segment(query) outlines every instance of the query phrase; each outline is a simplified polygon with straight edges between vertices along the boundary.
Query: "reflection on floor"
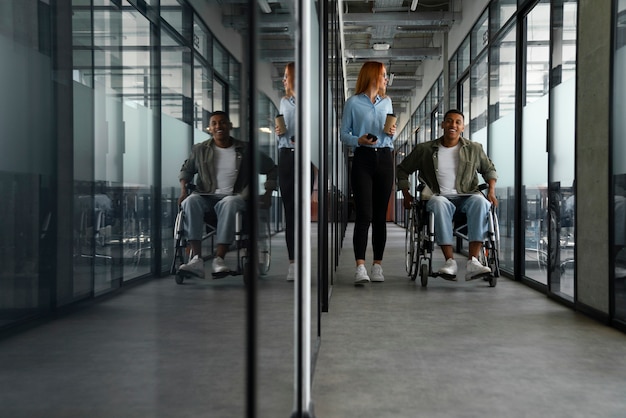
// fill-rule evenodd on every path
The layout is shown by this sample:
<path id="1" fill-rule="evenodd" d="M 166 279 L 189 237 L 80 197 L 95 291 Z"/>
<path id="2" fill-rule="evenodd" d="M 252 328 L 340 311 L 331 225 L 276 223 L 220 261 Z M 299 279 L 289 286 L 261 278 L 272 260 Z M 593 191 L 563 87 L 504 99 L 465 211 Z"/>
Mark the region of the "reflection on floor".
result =
<path id="1" fill-rule="evenodd" d="M 562 306 L 526 286 L 501 277 L 494 289 L 482 281 L 464 282 L 464 258 L 459 254 L 459 283 L 432 277 L 426 289 L 407 279 L 404 269 L 404 230 L 390 223 L 384 263 L 385 282 L 353 286 L 354 260 L 351 246 L 353 225 L 349 225 L 333 287 L 329 312 L 322 315 L 322 334 L 311 391 L 317 418 L 380 417 L 621 417 L 626 407 L 626 363 L 624 359 L 625 335 Z M 178 286 L 170 276 L 141 285 L 68 316 L 62 317 L 0 342 L 0 417 L 245 417 L 246 344 L 245 293 L 241 276 L 215 280 L 191 279 Z M 287 266 L 283 234 L 272 238 L 272 265 L 269 274 L 259 279 L 258 328 L 258 417 L 288 417 L 293 409 L 294 342 L 293 323 L 293 283 L 285 281 Z M 312 321 L 314 343 L 318 323 Z M 442 261 L 437 250 L 434 268 Z"/>
<path id="2" fill-rule="evenodd" d="M 624 359 L 625 335 L 560 305 L 520 283 L 501 277 L 494 289 L 485 282 L 451 282 L 431 277 L 427 289 L 402 277 L 403 231 L 390 227 L 385 262 L 385 282 L 359 287 L 352 285 L 351 239 L 347 239 L 333 292 L 330 311 L 322 320 L 322 347 L 317 363 L 312 393 L 318 417 L 580 417 L 621 417 L 626 406 L 626 363 Z M 444 263 L 437 249 L 433 269 Z M 459 277 L 463 277 L 465 263 L 459 262 Z"/>

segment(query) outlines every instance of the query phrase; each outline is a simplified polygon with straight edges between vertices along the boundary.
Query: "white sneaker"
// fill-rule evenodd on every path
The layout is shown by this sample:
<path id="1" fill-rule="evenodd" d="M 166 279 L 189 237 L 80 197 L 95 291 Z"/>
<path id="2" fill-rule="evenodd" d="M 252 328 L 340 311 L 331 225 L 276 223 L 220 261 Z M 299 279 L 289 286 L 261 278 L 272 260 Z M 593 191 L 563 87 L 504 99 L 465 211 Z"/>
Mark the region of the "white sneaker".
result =
<path id="1" fill-rule="evenodd" d="M 372 265 L 370 278 L 372 282 L 384 282 L 385 278 L 384 278 L 382 266 L 376 263 Z"/>
<path id="2" fill-rule="evenodd" d="M 354 282 L 355 284 L 366 283 L 370 282 L 370 279 L 367 273 L 367 271 L 364 265 L 362 264 L 361 264 L 357 266 L 355 273 L 355 278 Z"/>
<path id="3" fill-rule="evenodd" d="M 439 269 L 438 274 L 443 278 L 447 280 L 456 280 L 456 276 L 458 269 L 456 261 L 452 257 L 446 260 L 444 265 Z"/>
<path id="4" fill-rule="evenodd" d="M 221 257 L 217 256 L 213 259 L 212 264 L 212 268 L 213 274 L 216 274 L 228 272 L 231 270 L 225 265 L 224 259 Z"/>
<path id="5" fill-rule="evenodd" d="M 295 265 L 294 263 L 290 263 L 289 266 L 288 273 L 286 277 L 286 281 L 293 282 L 295 279 Z"/>
<path id="6" fill-rule="evenodd" d="M 475 257 L 472 257 L 467 263 L 466 273 L 465 278 L 466 281 L 475 279 L 491 273 L 491 269 L 487 266 L 482 265 Z"/>
<path id="7" fill-rule="evenodd" d="M 188 263 L 180 265 L 179 270 L 191 274 L 200 278 L 204 278 L 204 260 L 196 254 Z"/>

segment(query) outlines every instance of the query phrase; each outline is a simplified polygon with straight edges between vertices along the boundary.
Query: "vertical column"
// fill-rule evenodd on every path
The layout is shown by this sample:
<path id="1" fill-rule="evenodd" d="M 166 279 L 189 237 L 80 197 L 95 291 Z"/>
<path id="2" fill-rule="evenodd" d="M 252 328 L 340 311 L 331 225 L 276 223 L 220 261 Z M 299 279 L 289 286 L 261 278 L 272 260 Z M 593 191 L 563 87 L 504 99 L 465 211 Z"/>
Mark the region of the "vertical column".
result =
<path id="1" fill-rule="evenodd" d="M 598 2 L 590 0 L 579 1 L 576 110 L 576 181 L 577 185 L 576 220 L 577 257 L 576 270 L 576 300 L 580 309 L 608 315 L 610 296 L 609 288 L 610 246 L 609 238 L 611 225 L 609 216 L 610 192 L 610 151 L 609 134 L 611 109 L 610 108 L 611 52 L 612 2 Z"/>

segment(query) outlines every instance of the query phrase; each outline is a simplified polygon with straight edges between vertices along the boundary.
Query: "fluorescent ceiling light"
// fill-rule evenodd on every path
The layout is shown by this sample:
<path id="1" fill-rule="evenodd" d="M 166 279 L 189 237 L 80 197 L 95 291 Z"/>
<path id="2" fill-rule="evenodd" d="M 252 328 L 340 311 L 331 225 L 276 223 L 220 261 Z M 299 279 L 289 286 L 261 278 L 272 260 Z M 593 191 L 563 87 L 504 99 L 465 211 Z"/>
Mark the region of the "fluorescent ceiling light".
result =
<path id="1" fill-rule="evenodd" d="M 391 46 L 387 43 L 376 43 L 372 45 L 373 49 L 379 51 L 384 50 L 388 50 L 390 47 Z"/>
<path id="2" fill-rule="evenodd" d="M 268 14 L 272 12 L 272 10 L 268 2 L 268 0 L 258 0 L 258 3 L 260 8 L 262 12 Z"/>
<path id="3" fill-rule="evenodd" d="M 411 11 L 415 11 L 417 7 L 418 3 L 419 0 L 413 0 L 411 5 L 410 8 Z"/>

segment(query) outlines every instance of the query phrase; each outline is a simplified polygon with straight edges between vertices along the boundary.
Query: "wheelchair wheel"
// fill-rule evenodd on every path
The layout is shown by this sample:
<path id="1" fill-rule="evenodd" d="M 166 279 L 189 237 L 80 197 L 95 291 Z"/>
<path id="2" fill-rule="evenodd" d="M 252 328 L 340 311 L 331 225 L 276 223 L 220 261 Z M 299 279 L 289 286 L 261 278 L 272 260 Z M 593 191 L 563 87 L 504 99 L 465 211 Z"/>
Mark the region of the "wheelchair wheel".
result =
<path id="1" fill-rule="evenodd" d="M 414 273 L 416 268 L 415 259 L 415 255 L 417 251 L 416 247 L 415 234 L 415 228 L 416 226 L 414 220 L 414 208 L 412 208 L 409 213 L 407 217 L 407 222 L 405 234 L 405 268 L 408 275 L 415 281 L 415 277 Z"/>
<path id="2" fill-rule="evenodd" d="M 427 287 L 428 281 L 429 272 L 429 268 L 428 264 L 424 263 L 422 263 L 420 268 L 420 272 L 421 286 L 423 287 Z"/>
<path id="3" fill-rule="evenodd" d="M 413 236 L 412 245 L 413 248 L 411 265 L 412 265 L 410 277 L 410 281 L 415 281 L 417 277 L 420 273 L 419 268 L 420 250 L 419 245 L 420 241 L 419 240 L 419 235 L 416 231 Z"/>
<path id="4" fill-rule="evenodd" d="M 264 222 L 259 233 L 259 240 L 258 245 L 259 257 L 258 261 L 259 263 L 259 275 L 265 275 L 269 272 L 271 261 L 271 241 L 270 226 L 269 222 Z"/>
<path id="5" fill-rule="evenodd" d="M 497 283 L 497 279 L 500 275 L 499 264 L 500 239 L 498 218 L 496 212 L 492 211 L 493 230 L 493 234 L 491 242 L 491 248 L 488 259 L 488 265 L 492 272 L 492 276 L 489 282 L 491 287 L 495 287 Z"/>
<path id="6" fill-rule="evenodd" d="M 497 284 L 497 276 L 491 275 L 493 276 L 490 276 L 488 283 L 489 282 L 490 287 L 495 287 Z"/>

